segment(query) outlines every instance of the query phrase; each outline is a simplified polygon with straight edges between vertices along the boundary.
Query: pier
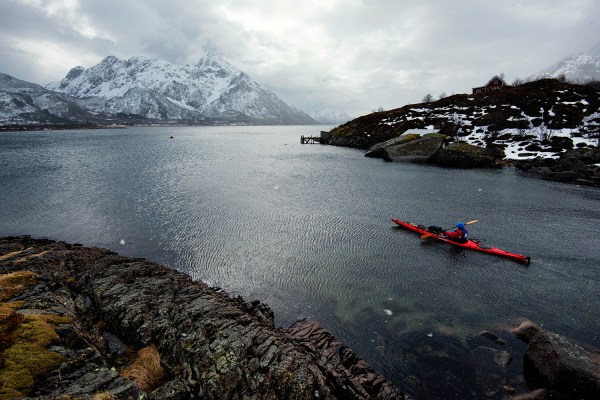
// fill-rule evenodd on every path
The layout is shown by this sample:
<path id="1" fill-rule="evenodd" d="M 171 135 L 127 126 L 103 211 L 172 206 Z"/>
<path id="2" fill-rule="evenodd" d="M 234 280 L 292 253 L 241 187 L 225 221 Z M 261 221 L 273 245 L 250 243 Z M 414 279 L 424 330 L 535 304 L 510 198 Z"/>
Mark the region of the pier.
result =
<path id="1" fill-rule="evenodd" d="M 301 135 L 301 139 L 300 140 L 301 144 L 319 143 L 321 144 L 325 143 L 325 141 L 329 136 L 329 132 L 327 131 L 321 131 L 319 136 L 307 136 Z"/>
<path id="2" fill-rule="evenodd" d="M 311 136 L 307 136 L 301 135 L 301 139 L 300 140 L 302 144 L 317 143 L 321 143 L 321 137 Z"/>

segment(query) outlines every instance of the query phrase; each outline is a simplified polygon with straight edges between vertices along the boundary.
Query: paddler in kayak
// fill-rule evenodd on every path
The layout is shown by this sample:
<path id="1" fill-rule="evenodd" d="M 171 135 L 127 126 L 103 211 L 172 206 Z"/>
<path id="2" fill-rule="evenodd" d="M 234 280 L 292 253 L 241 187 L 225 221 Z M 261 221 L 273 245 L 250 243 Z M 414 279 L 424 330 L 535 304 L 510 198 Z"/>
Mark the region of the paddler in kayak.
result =
<path id="1" fill-rule="evenodd" d="M 463 222 L 460 222 L 456 224 L 457 229 L 453 231 L 446 231 L 442 233 L 449 239 L 456 242 L 461 243 L 466 243 L 468 239 L 468 232 Z"/>

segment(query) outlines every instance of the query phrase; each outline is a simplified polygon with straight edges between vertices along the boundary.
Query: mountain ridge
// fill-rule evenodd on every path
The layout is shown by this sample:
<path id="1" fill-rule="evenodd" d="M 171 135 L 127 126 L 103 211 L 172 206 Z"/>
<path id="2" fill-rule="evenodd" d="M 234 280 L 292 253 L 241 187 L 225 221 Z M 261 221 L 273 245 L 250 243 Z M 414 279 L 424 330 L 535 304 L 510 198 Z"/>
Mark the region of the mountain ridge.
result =
<path id="1" fill-rule="evenodd" d="M 590 81 L 600 80 L 600 41 L 585 52 L 565 57 L 553 64 L 541 70 L 537 73 L 530 76 L 528 79 L 533 80 L 545 78 L 558 78 L 563 77 L 572 82 L 577 82 L 584 83 Z"/>
<path id="2" fill-rule="evenodd" d="M 6 91 L 0 85 L 0 124 L 25 124 L 48 123 L 57 117 L 62 124 L 67 122 L 108 123 L 171 123 L 204 124 L 314 124 L 318 123 L 306 113 L 285 102 L 247 74 L 237 69 L 217 54 L 210 52 L 193 65 L 175 65 L 163 60 L 142 56 L 134 56 L 126 60 L 110 55 L 88 69 L 78 65 L 71 69 L 63 79 L 41 86 L 8 76 L 19 85 L 8 87 L 9 78 L 4 78 Z M 37 99 L 43 97 L 55 99 L 56 103 L 22 98 L 28 90 Z M 70 115 L 68 110 L 78 110 L 76 114 Z M 49 119 L 38 117 L 50 113 Z"/>

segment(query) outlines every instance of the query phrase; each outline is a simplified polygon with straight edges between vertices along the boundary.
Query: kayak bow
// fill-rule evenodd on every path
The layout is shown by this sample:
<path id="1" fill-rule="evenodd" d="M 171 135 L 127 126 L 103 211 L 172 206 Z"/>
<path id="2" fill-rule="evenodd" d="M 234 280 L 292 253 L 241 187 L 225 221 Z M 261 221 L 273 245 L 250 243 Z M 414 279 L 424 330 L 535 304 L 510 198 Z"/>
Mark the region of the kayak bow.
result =
<path id="1" fill-rule="evenodd" d="M 511 259 L 518 262 L 528 265 L 530 264 L 530 257 L 515 253 L 508 252 L 494 247 L 483 246 L 475 240 L 468 240 L 464 243 L 455 242 L 441 235 L 437 232 L 430 231 L 427 227 L 408 222 L 401 221 L 393 218 L 391 220 L 402 227 L 422 235 L 426 234 L 437 240 L 468 249 L 487 253 Z"/>

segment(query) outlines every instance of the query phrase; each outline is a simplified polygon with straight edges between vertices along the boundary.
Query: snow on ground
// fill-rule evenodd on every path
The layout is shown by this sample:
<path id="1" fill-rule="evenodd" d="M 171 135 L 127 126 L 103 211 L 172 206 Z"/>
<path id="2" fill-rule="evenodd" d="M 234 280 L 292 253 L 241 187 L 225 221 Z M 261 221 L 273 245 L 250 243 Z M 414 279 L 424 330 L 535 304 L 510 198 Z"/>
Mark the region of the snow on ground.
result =
<path id="1" fill-rule="evenodd" d="M 513 140 L 502 140 L 496 141 L 496 143 L 506 145 L 505 152 L 505 159 L 516 160 L 532 159 L 537 157 L 546 158 L 558 158 L 561 154 L 549 151 L 531 151 L 525 150 L 526 144 L 524 145 L 525 140 L 521 140 L 517 137 L 523 133 L 515 129 L 506 129 L 499 132 L 499 136 L 506 134 L 512 134 Z M 549 129 L 545 132 L 548 137 L 570 137 L 573 141 L 574 149 L 578 144 L 582 143 L 590 145 L 596 145 L 598 139 L 573 136 L 578 133 L 577 129 L 564 128 L 555 130 Z M 484 142 L 487 135 L 487 127 L 474 127 L 474 132 L 464 139 L 467 143 L 480 146 Z M 533 135 L 539 137 L 539 128 L 535 128 L 526 132 L 525 135 Z M 475 131 L 480 130 L 480 133 Z"/>

